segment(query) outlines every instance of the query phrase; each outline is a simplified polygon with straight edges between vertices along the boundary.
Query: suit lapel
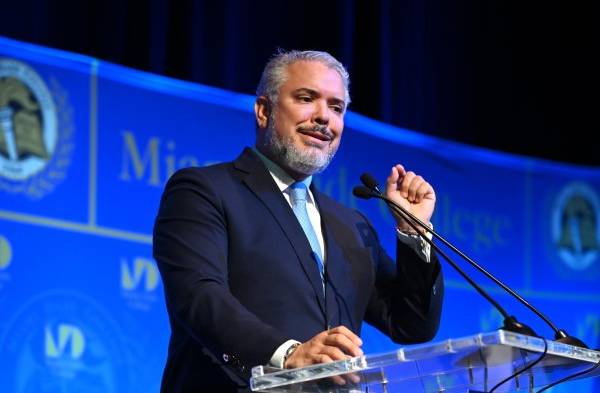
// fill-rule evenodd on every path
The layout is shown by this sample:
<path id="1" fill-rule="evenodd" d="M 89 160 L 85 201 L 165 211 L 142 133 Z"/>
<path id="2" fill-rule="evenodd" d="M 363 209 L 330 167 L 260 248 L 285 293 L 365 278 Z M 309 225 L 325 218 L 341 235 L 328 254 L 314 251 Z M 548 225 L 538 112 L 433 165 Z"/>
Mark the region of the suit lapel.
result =
<path id="1" fill-rule="evenodd" d="M 351 314 L 348 303 L 348 295 L 345 290 L 348 286 L 347 280 L 350 279 L 349 267 L 339 240 L 336 242 L 336 229 L 335 208 L 331 206 L 327 199 L 314 187 L 310 187 L 320 212 L 322 230 L 325 244 L 326 254 L 326 278 L 327 282 L 326 291 L 326 307 L 328 318 L 327 324 L 332 327 L 338 325 L 341 321 L 339 320 L 340 315 Z M 338 237 L 342 233 L 337 233 Z M 354 327 L 349 327 L 353 330 Z"/>
<path id="2" fill-rule="evenodd" d="M 312 249 L 301 226 L 291 208 L 270 174 L 264 165 L 251 149 L 246 148 L 234 162 L 234 167 L 246 173 L 243 180 L 247 187 L 251 190 L 270 212 L 273 218 L 279 225 L 282 231 L 289 240 L 308 279 L 315 292 L 321 311 L 325 314 L 323 287 L 316 263 L 312 255 Z"/>

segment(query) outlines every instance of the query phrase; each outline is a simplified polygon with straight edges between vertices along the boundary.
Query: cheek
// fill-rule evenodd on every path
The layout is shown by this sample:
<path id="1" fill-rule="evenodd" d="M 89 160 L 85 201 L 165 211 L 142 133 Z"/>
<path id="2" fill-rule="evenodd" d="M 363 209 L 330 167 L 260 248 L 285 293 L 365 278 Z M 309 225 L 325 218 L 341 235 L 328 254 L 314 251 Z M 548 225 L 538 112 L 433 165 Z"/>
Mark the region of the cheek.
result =
<path id="1" fill-rule="evenodd" d="M 309 119 L 312 112 L 310 105 L 300 105 L 292 103 L 288 103 L 287 105 L 283 105 L 279 107 L 282 117 L 286 117 L 291 122 L 301 121 L 304 119 Z"/>
<path id="2" fill-rule="evenodd" d="M 332 123 L 331 121 L 330 128 L 333 130 L 337 133 L 338 137 L 341 137 L 344 127 L 344 120 L 340 118 L 341 119 L 335 119 Z"/>
<path id="3" fill-rule="evenodd" d="M 301 123 L 305 121 L 311 117 L 307 115 L 308 111 L 304 110 L 304 111 L 298 108 L 286 108 L 277 112 L 276 120 L 279 124 L 287 126 L 293 126 Z"/>
<path id="4" fill-rule="evenodd" d="M 288 128 L 289 128 L 289 124 L 290 120 L 287 114 L 281 112 L 277 112 L 274 119 L 276 128 L 277 129 L 279 133 L 286 133 Z"/>

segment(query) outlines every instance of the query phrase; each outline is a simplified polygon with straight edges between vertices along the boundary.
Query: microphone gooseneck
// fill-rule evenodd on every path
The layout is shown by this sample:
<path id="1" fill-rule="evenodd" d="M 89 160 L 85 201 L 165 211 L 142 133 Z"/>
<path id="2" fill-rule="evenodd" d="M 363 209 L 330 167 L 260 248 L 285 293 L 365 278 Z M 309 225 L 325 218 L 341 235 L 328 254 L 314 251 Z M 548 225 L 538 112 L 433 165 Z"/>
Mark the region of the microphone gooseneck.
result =
<path id="1" fill-rule="evenodd" d="M 416 226 L 417 225 L 430 233 L 491 280 L 528 308 L 545 322 L 555 332 L 555 341 L 584 348 L 588 348 L 582 341 L 575 337 L 570 336 L 563 330 L 558 328 L 542 313 L 517 293 L 485 269 L 472 259 L 462 252 L 431 228 L 411 213 L 395 202 L 383 195 L 379 189 L 375 180 L 370 174 L 364 173 L 360 178 L 363 183 L 366 187 L 356 187 L 353 191 L 354 195 L 360 198 L 367 199 L 374 197 L 385 201 L 392 209 L 403 217 L 413 230 L 420 232 Z M 492 298 L 481 288 L 469 278 L 467 281 L 481 294 L 500 311 L 504 318 L 504 329 L 529 335 L 536 335 L 531 328 L 519 322 L 513 317 L 508 315 Z M 466 274 L 444 253 L 426 236 L 421 237 L 426 241 L 439 253 L 466 279 Z"/>
<path id="2" fill-rule="evenodd" d="M 482 288 L 474 281 L 442 250 L 426 236 L 422 238 L 429 243 L 467 282 L 497 310 L 498 310 L 504 319 L 504 324 L 503 329 L 527 335 L 536 336 L 536 334 L 532 329 L 525 325 L 518 322 L 514 316 L 510 316 L 505 309 Z M 364 186 L 358 186 L 353 189 L 354 196 L 363 199 L 370 199 L 373 197 L 378 198 L 390 203 L 381 197 L 381 195 L 375 193 L 370 189 Z M 419 233 L 419 230 L 413 222 L 406 220 L 412 229 Z M 360 178 L 364 182 L 363 177 Z M 393 204 L 391 208 L 395 208 Z"/>

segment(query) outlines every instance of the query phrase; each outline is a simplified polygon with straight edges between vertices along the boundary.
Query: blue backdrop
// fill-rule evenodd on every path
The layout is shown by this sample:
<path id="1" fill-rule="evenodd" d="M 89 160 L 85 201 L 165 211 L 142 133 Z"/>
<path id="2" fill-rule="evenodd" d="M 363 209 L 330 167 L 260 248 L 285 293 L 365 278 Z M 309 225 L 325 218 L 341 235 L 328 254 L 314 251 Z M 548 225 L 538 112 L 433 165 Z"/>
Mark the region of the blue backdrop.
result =
<path id="1" fill-rule="evenodd" d="M 231 160 L 254 139 L 253 97 L 139 72 L 93 59 L 0 38 L 0 380 L 6 392 L 158 392 L 170 332 L 158 271 L 151 255 L 151 229 L 164 183 L 177 168 Z M 331 167 L 315 180 L 322 190 L 350 207 L 357 207 L 371 218 L 388 250 L 393 252 L 394 230 L 387 208 L 377 202 L 356 200 L 350 193 L 360 174 L 366 170 L 383 181 L 391 165 L 398 162 L 425 175 L 436 188 L 438 200 L 434 221 L 435 228 L 547 313 L 559 326 L 596 347 L 600 336 L 600 257 L 600 170 L 566 165 L 507 155 L 441 140 L 381 123 L 349 112 L 343 142 Z M 436 340 L 496 329 L 502 324 L 500 316 L 444 264 L 447 289 L 441 328 Z M 485 285 L 511 312 L 550 339 L 552 333 L 526 310 L 491 285 Z M 396 346 L 368 325 L 363 330 L 366 352 L 390 351 Z M 592 381 L 581 381 L 553 391 L 593 392 Z"/>

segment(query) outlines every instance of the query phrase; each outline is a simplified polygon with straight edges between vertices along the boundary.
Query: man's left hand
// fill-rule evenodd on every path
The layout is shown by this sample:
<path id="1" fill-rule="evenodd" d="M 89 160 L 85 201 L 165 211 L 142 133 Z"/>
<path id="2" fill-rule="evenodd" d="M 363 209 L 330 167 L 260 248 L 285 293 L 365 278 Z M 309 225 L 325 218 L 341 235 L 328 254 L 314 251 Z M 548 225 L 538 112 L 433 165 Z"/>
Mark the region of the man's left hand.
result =
<path id="1" fill-rule="evenodd" d="M 385 196 L 389 198 L 410 212 L 422 221 L 427 224 L 429 223 L 435 207 L 436 197 L 433 187 L 420 176 L 411 171 L 407 172 L 403 166 L 399 164 L 392 167 L 391 172 L 386 181 Z M 414 232 L 407 222 L 397 213 L 393 212 L 399 230 L 409 232 Z"/>

